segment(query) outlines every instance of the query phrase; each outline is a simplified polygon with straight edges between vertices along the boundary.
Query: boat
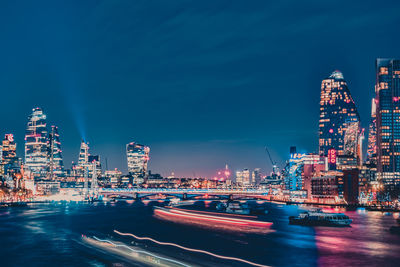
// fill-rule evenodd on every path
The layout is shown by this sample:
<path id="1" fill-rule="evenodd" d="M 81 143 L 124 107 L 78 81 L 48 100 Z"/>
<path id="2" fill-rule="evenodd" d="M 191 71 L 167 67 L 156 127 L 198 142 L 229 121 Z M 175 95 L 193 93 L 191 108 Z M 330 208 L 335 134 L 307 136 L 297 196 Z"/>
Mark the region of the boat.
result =
<path id="1" fill-rule="evenodd" d="M 301 213 L 297 217 L 293 216 L 289 216 L 289 223 L 297 225 L 318 226 L 348 226 L 352 223 L 352 219 L 351 219 L 346 215 L 342 213 L 325 213 L 320 210 L 315 211 L 309 211 Z"/>
<path id="2" fill-rule="evenodd" d="M 233 202 L 228 202 L 227 205 L 225 212 L 227 213 L 236 214 L 241 214 L 246 215 L 250 214 L 250 209 L 247 203 L 241 203 L 238 201 L 231 201 Z"/>
<path id="3" fill-rule="evenodd" d="M 227 203 L 221 202 L 217 204 L 216 209 L 218 211 L 227 213 L 232 214 L 237 214 L 250 215 L 248 214 L 255 215 L 264 215 L 268 213 L 268 212 L 265 208 L 261 206 L 251 207 L 246 203 L 242 203 L 238 201 L 232 201 L 234 202 L 229 202 Z"/>
<path id="4" fill-rule="evenodd" d="M 219 212 L 202 211 L 198 210 L 183 209 L 174 207 L 154 207 L 154 213 L 156 217 L 160 217 L 167 220 L 180 223 L 188 222 L 189 223 L 199 224 L 216 227 L 221 226 L 232 226 L 241 228 L 242 227 L 267 228 L 273 224 L 272 222 L 261 221 L 255 216 L 251 216 L 239 214 L 230 214 Z"/>

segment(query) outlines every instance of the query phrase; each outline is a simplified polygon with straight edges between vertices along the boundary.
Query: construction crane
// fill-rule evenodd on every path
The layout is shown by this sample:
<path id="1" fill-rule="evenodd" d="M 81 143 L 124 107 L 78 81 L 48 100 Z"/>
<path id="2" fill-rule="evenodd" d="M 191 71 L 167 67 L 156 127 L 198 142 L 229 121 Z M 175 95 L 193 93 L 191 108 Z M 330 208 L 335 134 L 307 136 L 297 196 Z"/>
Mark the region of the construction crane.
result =
<path id="1" fill-rule="evenodd" d="M 267 153 L 271 163 L 272 167 L 272 176 L 275 177 L 279 176 L 279 169 L 276 163 L 276 162 L 273 161 L 269 151 L 267 147 L 265 147 L 266 153 Z"/>

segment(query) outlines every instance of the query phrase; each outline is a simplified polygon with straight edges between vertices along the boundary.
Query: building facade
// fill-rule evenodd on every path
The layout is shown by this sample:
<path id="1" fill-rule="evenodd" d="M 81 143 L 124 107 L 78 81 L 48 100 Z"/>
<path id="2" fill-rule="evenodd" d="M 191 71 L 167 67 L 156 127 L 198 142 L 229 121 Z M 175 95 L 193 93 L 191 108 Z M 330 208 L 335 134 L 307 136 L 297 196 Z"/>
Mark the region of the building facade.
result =
<path id="1" fill-rule="evenodd" d="M 377 153 L 376 132 L 376 102 L 375 98 L 372 99 L 371 110 L 371 119 L 368 130 L 368 139 L 367 158 L 367 162 L 372 165 L 376 166 L 377 160 Z"/>
<path id="2" fill-rule="evenodd" d="M 320 108 L 319 131 L 319 154 L 324 156 L 328 155 L 329 149 L 335 149 L 339 155 L 343 155 L 345 153 L 344 140 L 346 131 L 349 125 L 353 125 L 356 129 L 357 134 L 350 137 L 355 138 L 358 136 L 360 119 L 357 111 L 356 106 L 345 81 L 342 73 L 338 71 L 334 71 L 328 78 L 323 80 L 321 87 Z M 356 144 L 358 140 L 349 140 L 347 141 L 351 141 Z"/>
<path id="3" fill-rule="evenodd" d="M 6 134 L 5 137 L 2 142 L 1 148 L 1 152 L 0 159 L 1 157 L 0 166 L 0 176 L 6 176 L 11 175 L 20 171 L 20 163 L 16 153 L 16 150 L 17 144 L 15 143 L 13 134 Z"/>
<path id="4" fill-rule="evenodd" d="M 51 131 L 50 131 L 48 140 L 49 142 L 49 168 L 50 176 L 53 180 L 57 177 L 63 177 L 65 176 L 65 172 L 63 160 L 62 153 L 60 138 L 58 131 L 58 127 L 54 126 L 51 126 Z"/>
<path id="5" fill-rule="evenodd" d="M 377 177 L 379 181 L 388 186 L 400 185 L 400 60 L 396 59 L 382 59 L 380 58 L 376 60 L 376 84 L 375 88 L 376 94 L 376 117 L 377 165 Z"/>
<path id="6" fill-rule="evenodd" d="M 99 177 L 102 175 L 102 171 L 101 164 L 100 155 L 89 155 L 88 159 L 89 165 L 89 177 L 93 177 L 93 176 L 95 172 L 98 178 Z"/>
<path id="7" fill-rule="evenodd" d="M 78 162 L 76 168 L 76 176 L 85 177 L 89 177 L 89 170 L 91 167 L 89 161 L 89 147 L 88 143 L 83 140 L 81 142 L 79 154 L 78 158 Z"/>
<path id="8" fill-rule="evenodd" d="M 285 189 L 290 191 L 307 190 L 309 193 L 311 190 L 311 178 L 316 174 L 326 169 L 326 158 L 317 154 L 310 153 L 306 154 L 300 153 L 291 154 L 286 168 L 284 177 Z"/>
<path id="9" fill-rule="evenodd" d="M 132 142 L 126 145 L 128 172 L 135 178 L 143 178 L 146 176 L 148 165 L 150 148 L 147 146 L 142 145 L 134 142 Z"/>
<path id="10" fill-rule="evenodd" d="M 46 116 L 43 112 L 41 108 L 35 108 L 32 112 L 28 119 L 27 127 L 25 137 L 25 166 L 30 178 L 38 179 L 45 178 L 47 175 L 49 158 L 48 157 L 48 135 L 46 125 Z"/>
<path id="11" fill-rule="evenodd" d="M 244 170 L 236 171 L 236 183 L 239 185 L 243 186 L 247 186 L 251 185 L 251 181 L 250 170 L 248 169 L 242 169 Z"/>
<path id="12" fill-rule="evenodd" d="M 261 169 L 259 168 L 255 168 L 252 172 L 252 184 L 257 185 L 259 185 L 261 182 L 262 178 Z"/>

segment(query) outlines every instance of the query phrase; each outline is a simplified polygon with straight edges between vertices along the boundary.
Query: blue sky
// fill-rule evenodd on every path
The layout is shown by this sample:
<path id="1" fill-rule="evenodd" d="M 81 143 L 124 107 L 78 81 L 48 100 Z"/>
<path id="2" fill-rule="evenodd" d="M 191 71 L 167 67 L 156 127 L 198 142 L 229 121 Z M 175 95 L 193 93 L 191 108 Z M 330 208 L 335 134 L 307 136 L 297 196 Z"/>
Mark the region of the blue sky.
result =
<path id="1" fill-rule="evenodd" d="M 371 98 L 374 94 L 374 62 L 377 57 L 400 57 L 399 41 L 400 2 L 391 1 L 156 1 L 4 1 L 0 3 L 0 87 L 3 93 L 0 121 L 0 134 L 15 133 L 19 155 L 23 157 L 23 138 L 28 115 L 35 106 L 43 107 L 50 124 L 59 125 L 66 165 L 77 158 L 81 137 L 89 141 L 93 154 L 100 154 L 103 160 L 107 158 L 109 168 L 118 167 L 126 171 L 125 144 L 135 141 L 149 145 L 151 149 L 150 169 L 167 176 L 172 170 L 178 175 L 210 176 L 227 163 L 234 169 L 260 167 L 264 169 L 271 169 L 263 147 L 267 145 L 276 161 L 283 163 L 288 155 L 289 146 L 296 145 L 300 151 L 312 152 L 317 150 L 320 81 L 336 68 L 342 71 L 359 110 L 364 128 L 368 126 Z"/>

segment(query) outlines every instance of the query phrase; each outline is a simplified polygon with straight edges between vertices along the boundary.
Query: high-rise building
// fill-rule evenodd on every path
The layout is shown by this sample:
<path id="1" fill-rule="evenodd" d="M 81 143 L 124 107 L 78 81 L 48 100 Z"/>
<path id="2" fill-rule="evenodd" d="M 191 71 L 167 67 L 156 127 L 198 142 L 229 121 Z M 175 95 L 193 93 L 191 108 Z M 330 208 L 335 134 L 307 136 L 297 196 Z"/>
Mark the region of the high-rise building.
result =
<path id="1" fill-rule="evenodd" d="M 369 125 L 368 140 L 367 157 L 367 161 L 371 164 L 376 165 L 377 155 L 376 133 L 376 102 L 375 98 L 372 99 L 371 110 L 371 120 Z"/>
<path id="2" fill-rule="evenodd" d="M 13 134 L 6 134 L 5 137 L 2 142 L 0 159 L 1 157 L 0 166 L 0 176 L 5 176 L 10 175 L 19 171 L 20 167 L 18 158 L 16 152 L 16 143 L 15 143 Z"/>
<path id="3" fill-rule="evenodd" d="M 356 106 L 341 72 L 335 71 L 327 78 L 322 81 L 321 89 L 320 108 L 319 131 L 319 153 L 324 156 L 328 155 L 328 151 L 331 149 L 335 149 L 338 155 L 345 155 L 345 150 L 344 143 L 345 133 L 349 125 L 352 125 L 359 128 L 359 123 L 360 119 L 357 111 Z M 360 130 L 357 128 L 357 134 L 351 136 L 353 138 L 357 136 Z M 357 143 L 357 140 L 350 140 L 354 143 Z"/>
<path id="4" fill-rule="evenodd" d="M 376 119 L 377 127 L 376 131 L 377 151 L 377 179 L 387 185 L 400 185 L 400 59 L 384 59 L 380 58 L 376 60 L 376 84 L 375 88 L 376 96 Z"/>
<path id="5" fill-rule="evenodd" d="M 250 177 L 250 170 L 248 169 L 244 169 L 240 171 L 236 171 L 236 183 L 243 186 L 247 186 L 251 184 Z"/>
<path id="6" fill-rule="evenodd" d="M 261 169 L 259 168 L 255 168 L 252 173 L 252 179 L 251 183 L 255 185 L 259 185 L 261 181 L 262 177 L 261 176 Z"/>
<path id="7" fill-rule="evenodd" d="M 58 131 L 58 127 L 54 126 L 51 126 L 51 130 L 49 134 L 49 140 L 48 138 L 49 143 L 48 148 L 49 146 L 49 174 L 50 178 L 59 177 L 63 177 L 65 174 L 64 165 L 62 155 L 61 145 L 60 138 Z"/>
<path id="8" fill-rule="evenodd" d="M 43 112 L 41 108 L 34 108 L 31 115 L 28 118 L 28 120 L 25 138 L 25 165 L 30 177 L 32 177 L 36 179 L 45 178 L 47 174 L 48 164 L 48 143 L 47 139 L 48 137 L 46 125 L 46 116 Z"/>
<path id="9" fill-rule="evenodd" d="M 76 167 L 76 175 L 82 177 L 89 177 L 89 169 L 91 168 L 89 160 L 89 145 L 83 139 L 81 142 L 80 149 L 77 166 Z"/>
<path id="10" fill-rule="evenodd" d="M 148 166 L 150 147 L 146 146 L 133 142 L 130 143 L 126 145 L 127 160 L 128 170 L 131 175 L 135 178 L 143 178 L 146 176 L 147 170 L 147 164 Z"/>

